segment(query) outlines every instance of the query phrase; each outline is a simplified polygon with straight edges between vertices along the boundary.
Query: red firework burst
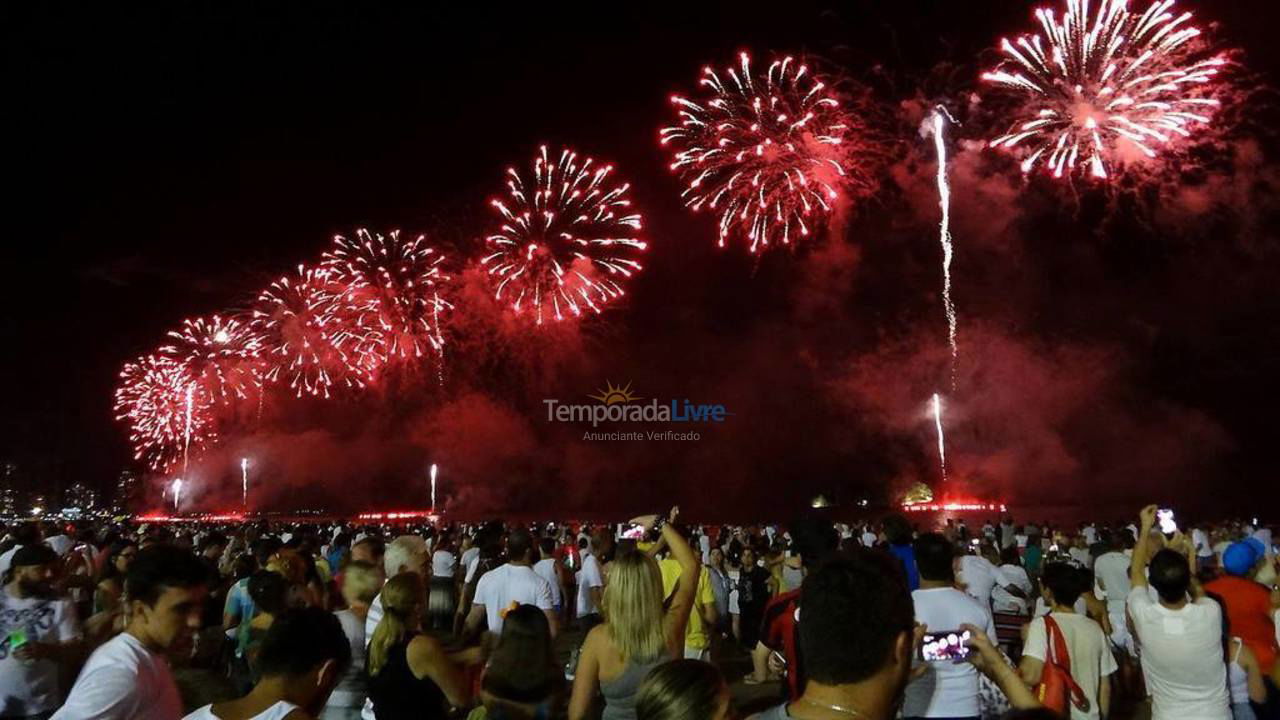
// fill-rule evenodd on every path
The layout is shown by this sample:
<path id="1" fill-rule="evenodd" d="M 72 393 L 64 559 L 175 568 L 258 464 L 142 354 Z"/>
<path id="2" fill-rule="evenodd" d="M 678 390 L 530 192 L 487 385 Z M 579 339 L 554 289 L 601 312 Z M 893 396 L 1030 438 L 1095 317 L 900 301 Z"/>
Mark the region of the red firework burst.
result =
<path id="1" fill-rule="evenodd" d="M 542 325 L 545 313 L 558 322 L 568 315 L 580 316 L 585 308 L 599 313 L 602 306 L 626 293 L 621 283 L 643 268 L 637 259 L 648 245 L 638 237 L 643 218 L 632 210 L 628 194 L 630 185 L 611 183 L 612 165 L 601 165 L 566 148 L 553 163 L 544 145 L 535 159 L 530 183 L 514 168 L 507 169 L 508 199 L 490 202 L 501 216 L 501 226 L 485 240 L 490 253 L 480 261 L 496 286 L 495 298 L 510 305 L 518 315 L 531 307 L 536 324 Z"/>
<path id="2" fill-rule="evenodd" d="M 264 342 L 263 358 L 269 362 L 263 379 L 269 382 L 286 382 L 297 394 L 329 397 L 331 388 L 338 385 L 353 388 L 363 388 L 370 382 L 377 367 L 376 355 L 369 350 L 376 345 L 371 330 L 356 323 L 361 315 L 339 287 L 335 286 L 325 270 L 299 266 L 296 273 L 282 277 L 261 293 L 253 313 L 255 329 L 262 335 Z"/>
<path id="3" fill-rule="evenodd" d="M 426 243 L 425 236 L 420 235 L 410 240 L 401 240 L 398 229 L 385 236 L 359 229 L 354 240 L 335 235 L 334 248 L 324 255 L 322 266 L 332 282 L 342 289 L 346 300 L 358 316 L 356 323 L 360 328 L 371 328 L 369 345 L 380 363 L 420 359 L 429 349 L 439 352 L 443 347 L 442 322 L 445 312 L 452 307 L 443 296 L 449 277 L 442 268 L 444 256 Z"/>
<path id="4" fill-rule="evenodd" d="M 808 67 L 791 57 L 773 61 L 762 74 L 753 73 L 748 53 L 740 53 L 739 66 L 726 68 L 724 78 L 711 67 L 704 68 L 701 84 L 710 90 L 710 98 L 691 99 L 677 95 L 671 97 L 680 125 L 660 129 L 660 144 L 673 148 L 672 168 L 687 185 L 682 195 L 687 206 L 696 211 L 705 208 L 719 215 L 719 246 L 735 233 L 747 240 L 751 252 L 809 236 L 830 212 L 844 188 L 865 186 L 868 182 L 856 158 L 855 120 L 824 81 L 814 76 Z"/>
<path id="5" fill-rule="evenodd" d="M 1059 178 L 1086 174 L 1103 180 L 1120 171 L 1142 167 L 1162 153 L 1172 153 L 1187 148 L 1195 133 L 1206 128 L 1222 102 L 1214 95 L 1219 89 L 1218 74 L 1226 59 L 1211 55 L 1199 29 L 1191 25 L 1192 14 L 1173 12 L 1174 0 L 1157 0 L 1140 13 L 1129 12 L 1126 0 L 1100 0 L 1091 15 L 1089 0 L 1067 0 L 1067 9 L 1060 21 L 1052 10 L 1036 10 L 1042 33 L 1001 41 L 1006 60 L 982 78 L 1002 88 L 1016 118 L 1008 132 L 990 141 L 989 146 L 1019 155 L 1024 173 L 1040 167 Z"/>
<path id="6" fill-rule="evenodd" d="M 234 399 L 245 399 L 250 391 L 261 385 L 261 369 L 259 360 L 262 338 L 254 331 L 250 322 L 239 318 L 214 315 L 209 317 L 184 320 L 181 330 L 168 332 L 170 344 L 160 348 L 159 352 L 174 359 L 185 367 L 196 383 L 199 392 L 205 395 L 213 402 L 227 403 Z"/>
<path id="7" fill-rule="evenodd" d="M 136 459 L 145 461 L 154 470 L 164 471 L 186 458 L 190 450 L 198 449 L 215 439 L 208 395 L 199 391 L 197 380 L 184 364 L 170 357 L 158 355 L 148 355 L 125 365 L 120 374 L 121 383 L 116 390 L 114 407 L 117 419 L 127 422 Z"/>

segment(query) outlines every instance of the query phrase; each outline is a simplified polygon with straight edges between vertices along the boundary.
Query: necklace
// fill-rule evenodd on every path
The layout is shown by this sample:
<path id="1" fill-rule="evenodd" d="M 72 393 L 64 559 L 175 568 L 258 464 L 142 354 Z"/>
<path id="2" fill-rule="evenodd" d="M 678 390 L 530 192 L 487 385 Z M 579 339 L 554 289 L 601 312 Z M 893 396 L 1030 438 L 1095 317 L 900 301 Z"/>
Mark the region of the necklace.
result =
<path id="1" fill-rule="evenodd" d="M 836 712 L 854 717 L 864 718 L 870 720 L 869 716 L 855 709 L 832 704 L 822 703 L 818 702 L 806 697 L 802 697 L 800 701 L 810 705 L 831 710 Z"/>

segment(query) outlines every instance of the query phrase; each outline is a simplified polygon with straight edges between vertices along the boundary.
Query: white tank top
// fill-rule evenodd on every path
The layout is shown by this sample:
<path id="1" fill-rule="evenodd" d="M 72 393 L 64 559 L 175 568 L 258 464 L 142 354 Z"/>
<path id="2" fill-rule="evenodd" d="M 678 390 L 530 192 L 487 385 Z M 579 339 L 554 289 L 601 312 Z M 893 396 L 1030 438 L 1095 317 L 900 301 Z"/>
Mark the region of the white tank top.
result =
<path id="1" fill-rule="evenodd" d="M 1240 638 L 1232 638 L 1232 642 L 1235 646 L 1235 651 L 1228 666 L 1228 682 L 1232 704 L 1249 703 L 1248 688 L 1248 678 L 1246 670 L 1238 663 L 1239 655 L 1243 646 Z"/>
<path id="2" fill-rule="evenodd" d="M 295 705 L 285 701 L 279 701 L 260 714 L 254 716 L 251 720 L 282 720 L 290 713 L 299 708 Z M 212 705 L 208 705 L 198 709 L 182 719 L 184 720 L 221 720 L 211 711 Z"/>

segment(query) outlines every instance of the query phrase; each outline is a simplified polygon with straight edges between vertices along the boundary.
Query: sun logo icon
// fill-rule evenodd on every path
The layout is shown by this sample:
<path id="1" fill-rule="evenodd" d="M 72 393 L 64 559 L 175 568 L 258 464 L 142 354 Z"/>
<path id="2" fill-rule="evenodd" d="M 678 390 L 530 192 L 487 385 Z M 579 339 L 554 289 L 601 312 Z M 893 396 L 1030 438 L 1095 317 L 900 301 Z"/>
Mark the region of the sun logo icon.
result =
<path id="1" fill-rule="evenodd" d="M 639 397 L 631 394 L 631 383 L 628 383 L 625 387 L 613 385 L 610 381 L 606 381 L 606 388 L 600 391 L 595 395 L 587 396 L 592 399 L 597 400 L 606 405 L 610 405 L 622 403 L 628 403 L 640 399 Z"/>

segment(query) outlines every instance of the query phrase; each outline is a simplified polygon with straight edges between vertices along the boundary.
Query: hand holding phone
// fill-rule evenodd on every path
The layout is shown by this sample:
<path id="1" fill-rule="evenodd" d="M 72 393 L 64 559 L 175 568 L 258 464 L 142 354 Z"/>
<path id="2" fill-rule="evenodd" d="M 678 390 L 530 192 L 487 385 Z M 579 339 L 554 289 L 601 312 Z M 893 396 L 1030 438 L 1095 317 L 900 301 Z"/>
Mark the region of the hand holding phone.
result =
<path id="1" fill-rule="evenodd" d="M 946 661 L 959 662 L 967 659 L 973 650 L 968 644 L 973 634 L 968 630 L 954 630 L 936 633 L 926 632 L 923 638 L 921 648 L 922 659 L 931 662 L 937 662 Z"/>

